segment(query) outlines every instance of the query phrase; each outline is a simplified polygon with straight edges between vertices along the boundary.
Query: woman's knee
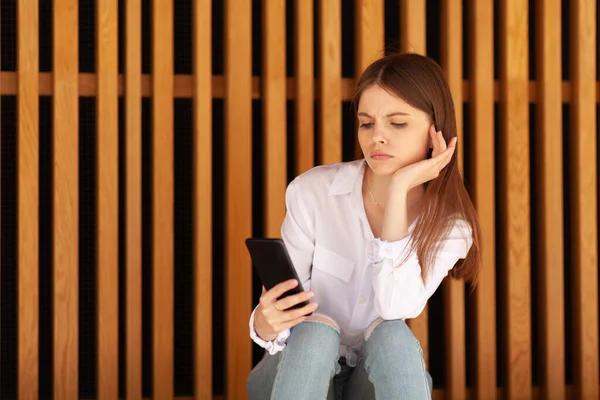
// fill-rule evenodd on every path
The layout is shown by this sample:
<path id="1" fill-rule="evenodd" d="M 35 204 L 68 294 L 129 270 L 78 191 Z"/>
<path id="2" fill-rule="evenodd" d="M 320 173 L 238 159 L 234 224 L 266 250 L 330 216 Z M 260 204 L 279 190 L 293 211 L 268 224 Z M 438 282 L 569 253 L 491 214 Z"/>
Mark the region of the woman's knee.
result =
<path id="1" fill-rule="evenodd" d="M 293 327 L 291 331 L 292 332 L 287 342 L 287 346 L 298 350 L 304 354 L 315 352 L 327 358 L 331 355 L 337 355 L 340 342 L 340 332 L 337 323 L 329 317 L 323 314 L 313 314 L 303 322 Z"/>
<path id="2" fill-rule="evenodd" d="M 403 355 L 408 357 L 413 356 L 418 358 L 422 358 L 422 350 L 418 341 L 404 320 L 387 320 L 377 319 L 369 326 L 365 332 L 365 346 L 371 347 L 371 353 L 378 353 L 375 351 L 378 347 L 385 350 L 381 352 L 382 356 L 389 356 L 396 357 Z M 385 349 L 395 349 L 391 353 Z"/>
<path id="3" fill-rule="evenodd" d="M 339 334 L 340 332 L 340 328 L 336 321 L 332 318 L 324 314 L 318 313 L 314 313 L 306 319 L 305 322 L 315 322 L 325 324 L 331 327 Z"/>

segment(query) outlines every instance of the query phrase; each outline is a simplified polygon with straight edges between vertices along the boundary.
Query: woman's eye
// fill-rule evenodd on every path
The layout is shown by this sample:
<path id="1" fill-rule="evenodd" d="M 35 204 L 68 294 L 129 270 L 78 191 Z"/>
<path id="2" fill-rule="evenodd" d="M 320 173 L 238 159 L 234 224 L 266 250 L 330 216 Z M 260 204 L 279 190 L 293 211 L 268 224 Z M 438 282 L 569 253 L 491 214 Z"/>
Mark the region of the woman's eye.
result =
<path id="1" fill-rule="evenodd" d="M 404 123 L 391 123 L 392 126 L 396 128 L 403 128 L 408 124 Z"/>
<path id="2" fill-rule="evenodd" d="M 368 128 L 372 127 L 373 123 L 362 123 L 360 126 L 360 128 L 364 128 L 368 129 Z"/>

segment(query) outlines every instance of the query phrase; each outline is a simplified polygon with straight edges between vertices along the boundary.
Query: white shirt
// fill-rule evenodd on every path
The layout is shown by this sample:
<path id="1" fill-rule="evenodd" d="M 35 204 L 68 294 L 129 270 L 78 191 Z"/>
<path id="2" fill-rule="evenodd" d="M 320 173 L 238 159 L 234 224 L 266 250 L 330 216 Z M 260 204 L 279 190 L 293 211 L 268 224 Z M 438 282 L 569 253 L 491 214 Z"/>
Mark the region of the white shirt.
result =
<path id="1" fill-rule="evenodd" d="M 380 317 L 385 320 L 415 318 L 421 313 L 429 299 L 458 260 L 466 257 L 472 243 L 470 226 L 462 220 L 456 220 L 452 229 L 440 246 L 427 275 L 425 285 L 421 277 L 421 268 L 415 251 L 406 258 L 415 222 L 408 229 L 408 236 L 398 241 L 388 242 L 374 237 L 365 212 L 362 193 L 362 184 L 366 162 L 363 160 L 316 167 L 296 178 L 288 187 L 286 193 L 287 212 L 281 230 L 281 235 L 304 289 L 312 289 L 315 295 L 311 300 L 319 304 L 316 312 L 326 314 L 335 320 L 340 327 L 341 343 L 338 356 L 344 356 L 348 365 L 355 366 L 362 355 L 361 350 L 364 332 L 372 321 Z M 285 348 L 285 341 L 290 335 L 289 329 L 280 332 L 274 341 L 266 342 L 259 338 L 254 330 L 254 316 L 255 309 L 250 318 L 250 336 L 258 344 L 273 354 Z"/>

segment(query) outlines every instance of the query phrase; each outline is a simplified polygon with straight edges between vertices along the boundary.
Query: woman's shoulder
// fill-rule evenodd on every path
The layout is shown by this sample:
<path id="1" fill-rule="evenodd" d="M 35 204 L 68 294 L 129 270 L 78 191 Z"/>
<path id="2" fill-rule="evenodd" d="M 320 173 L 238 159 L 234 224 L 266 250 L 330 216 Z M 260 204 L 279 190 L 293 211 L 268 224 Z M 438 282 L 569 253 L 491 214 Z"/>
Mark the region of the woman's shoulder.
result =
<path id="1" fill-rule="evenodd" d="M 303 193 L 322 194 L 327 195 L 328 192 L 335 180 L 348 171 L 355 170 L 362 165 L 362 160 L 356 160 L 358 161 L 343 162 L 316 166 L 297 176 L 288 186 L 288 190 L 299 191 Z"/>

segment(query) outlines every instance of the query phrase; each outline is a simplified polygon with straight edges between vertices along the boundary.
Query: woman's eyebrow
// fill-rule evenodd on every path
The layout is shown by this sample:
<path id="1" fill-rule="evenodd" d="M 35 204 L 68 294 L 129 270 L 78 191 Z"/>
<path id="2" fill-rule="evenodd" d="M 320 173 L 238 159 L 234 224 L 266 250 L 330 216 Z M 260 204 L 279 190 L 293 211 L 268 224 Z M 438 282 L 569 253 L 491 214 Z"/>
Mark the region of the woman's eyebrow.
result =
<path id="1" fill-rule="evenodd" d="M 398 115 L 405 116 L 410 116 L 411 114 L 403 112 L 395 112 L 388 114 L 384 117 L 387 118 Z M 357 116 L 361 116 L 370 118 L 374 118 L 368 114 L 364 112 L 359 112 L 358 114 L 357 112 Z"/>

